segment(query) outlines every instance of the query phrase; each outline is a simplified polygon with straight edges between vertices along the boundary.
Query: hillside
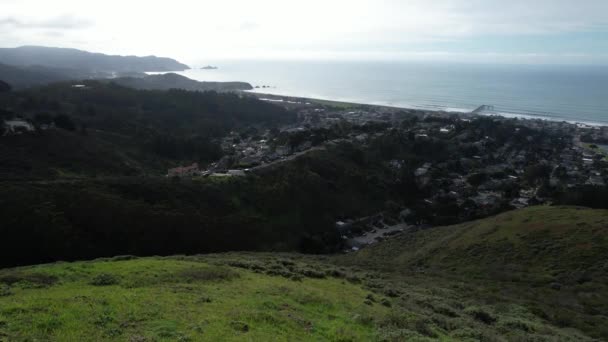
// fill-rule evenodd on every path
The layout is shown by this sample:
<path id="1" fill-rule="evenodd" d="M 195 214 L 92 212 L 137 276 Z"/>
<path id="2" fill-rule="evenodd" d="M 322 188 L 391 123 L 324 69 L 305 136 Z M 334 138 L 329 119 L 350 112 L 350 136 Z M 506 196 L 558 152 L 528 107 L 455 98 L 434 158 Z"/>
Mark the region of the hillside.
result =
<path id="1" fill-rule="evenodd" d="M 578 331 L 553 326 L 518 304 L 505 305 L 497 300 L 494 305 L 485 305 L 475 297 L 464 297 L 450 284 L 434 283 L 385 288 L 384 276 L 370 271 L 331 266 L 326 259 L 296 255 L 224 254 L 192 257 L 138 258 L 126 256 L 88 262 L 66 263 L 0 270 L 0 340 L 36 340 L 73 341 L 84 340 L 107 341 L 295 341 L 313 340 L 334 341 L 503 341 L 507 340 L 564 341 L 593 341 Z"/>
<path id="2" fill-rule="evenodd" d="M 391 275 L 396 284 L 419 279 L 417 283 L 428 284 L 435 282 L 466 282 L 470 286 L 462 287 L 460 291 L 479 298 L 490 304 L 498 300 L 521 304 L 536 315 L 557 326 L 577 328 L 595 337 L 608 338 L 608 319 L 604 314 L 608 309 L 608 264 L 605 259 L 608 252 L 608 211 L 571 207 L 549 207 L 543 206 L 508 212 L 494 217 L 448 227 L 440 227 L 404 234 L 353 254 L 337 257 L 336 262 L 340 264 L 381 270 Z"/>
<path id="3" fill-rule="evenodd" d="M 109 77 L 111 74 L 101 73 L 93 73 L 69 69 L 64 69 L 39 66 L 15 66 L 0 63 L 0 79 L 6 82 L 16 89 L 20 89 L 34 86 L 38 86 L 63 81 L 96 78 L 102 78 Z"/>
<path id="4" fill-rule="evenodd" d="M 112 79 L 111 81 L 120 85 L 137 89 L 152 90 L 159 90 L 180 89 L 192 91 L 213 91 L 224 92 L 242 90 L 250 90 L 254 88 L 249 84 L 244 82 L 199 82 L 174 73 L 152 75 L 141 77 L 129 77 Z"/>
<path id="5" fill-rule="evenodd" d="M 606 271 L 606 211 L 569 207 L 535 207 L 465 224 L 407 233 L 359 252 L 340 256 L 309 256 L 294 254 L 234 253 L 186 256 L 139 258 L 130 255 L 84 262 L 60 263 L 0 270 L 0 338 L 15 340 L 50 338 L 57 341 L 91 339 L 102 341 L 246 340 L 419 341 L 596 341 L 608 338 Z M 492 272 L 500 268 L 513 271 L 513 276 L 506 280 L 507 271 Z"/>
<path id="6" fill-rule="evenodd" d="M 181 71 L 189 69 L 188 66 L 169 58 L 163 58 L 152 56 L 143 57 L 129 56 L 112 56 L 99 53 L 93 53 L 74 49 L 31 46 L 25 46 L 16 48 L 0 48 L 0 63 L 18 66 L 41 66 L 55 68 L 71 69 L 80 70 L 88 72 L 141 72 L 164 71 Z"/>
<path id="7" fill-rule="evenodd" d="M 74 88 L 71 83 L 59 83 L 43 87 L 9 93 L 0 98 L 0 120 L 18 117 L 30 120 L 37 126 L 49 125 L 56 117 L 63 117 L 72 124 L 59 131 L 53 129 L 36 131 L 22 136 L 2 137 L 0 141 L 0 159 L 7 161 L 0 166 L 0 174 L 7 178 L 51 176 L 60 172 L 83 175 L 124 175 L 143 174 L 164 175 L 167 168 L 182 163 L 207 162 L 219 159 L 222 155 L 219 146 L 213 140 L 223 136 L 232 129 L 254 125 L 261 127 L 271 127 L 294 120 L 294 115 L 277 106 L 251 98 L 242 98 L 235 94 L 175 90 L 167 91 L 143 91 L 97 81 L 85 81 L 86 88 Z"/>
<path id="8" fill-rule="evenodd" d="M 404 272 L 415 270 L 424 270 L 431 273 L 441 273 L 450 272 L 483 279 L 488 278 L 512 281 L 526 281 L 548 284 L 552 282 L 567 284 L 583 283 L 589 280 L 599 281 L 607 278 L 608 272 L 604 263 L 608 250 L 608 210 L 595 210 L 572 207 L 550 207 L 540 206 L 504 213 L 495 217 L 447 227 L 439 227 L 405 234 L 362 251 L 352 256 L 359 263 L 373 264 L 386 270 Z"/>

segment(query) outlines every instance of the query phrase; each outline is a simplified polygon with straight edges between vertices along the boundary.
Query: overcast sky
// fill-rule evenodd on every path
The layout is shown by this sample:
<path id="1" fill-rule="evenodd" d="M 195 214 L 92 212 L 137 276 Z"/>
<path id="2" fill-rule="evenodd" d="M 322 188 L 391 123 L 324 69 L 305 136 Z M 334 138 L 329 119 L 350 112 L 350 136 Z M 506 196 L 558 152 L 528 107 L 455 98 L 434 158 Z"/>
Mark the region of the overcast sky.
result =
<path id="1" fill-rule="evenodd" d="M 170 1 L 134 0 L 0 0 L 0 46 L 40 45 L 78 48 L 92 51 L 116 54 L 153 55 L 174 57 L 188 63 L 224 58 L 418 59 L 519 63 L 583 63 L 608 64 L 608 0 L 308 0 L 304 1 L 280 0 L 176 0 Z"/>

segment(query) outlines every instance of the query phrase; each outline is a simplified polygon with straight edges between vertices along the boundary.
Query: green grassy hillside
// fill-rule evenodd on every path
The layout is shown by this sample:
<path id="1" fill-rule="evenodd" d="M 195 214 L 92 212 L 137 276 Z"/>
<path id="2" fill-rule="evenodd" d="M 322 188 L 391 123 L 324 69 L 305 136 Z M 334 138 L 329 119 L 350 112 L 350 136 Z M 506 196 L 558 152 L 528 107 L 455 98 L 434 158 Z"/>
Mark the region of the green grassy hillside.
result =
<path id="1" fill-rule="evenodd" d="M 0 340 L 34 340 L 89 341 L 113 340 L 128 341 L 246 340 L 267 341 L 289 341 L 309 339 L 319 340 L 366 339 L 373 338 L 374 327 L 366 321 L 369 317 L 384 317 L 390 310 L 385 306 L 363 304 L 368 292 L 361 287 L 336 278 L 318 279 L 307 277 L 295 280 L 277 276 L 271 276 L 220 264 L 215 260 L 204 260 L 151 259 L 99 261 L 34 267 L 0 272 L 0 283 L 4 283 L 0 300 Z"/>
<path id="2" fill-rule="evenodd" d="M 457 283 L 412 280 L 396 282 L 386 275 L 365 269 L 334 266 L 331 258 L 294 255 L 233 253 L 229 254 L 186 257 L 151 258 L 119 257 L 88 262 L 64 263 L 0 270 L 0 341 L 301 341 L 489 341 L 527 340 L 542 341 L 592 341 L 588 336 L 574 329 L 555 327 L 517 303 L 496 302 L 490 305 L 475 297 L 463 296 L 465 286 Z"/>
<path id="3" fill-rule="evenodd" d="M 600 281 L 607 280 L 608 270 L 606 259 L 608 252 L 608 210 L 596 210 L 572 207 L 554 207 L 542 206 L 513 211 L 490 218 L 447 227 L 439 227 L 402 235 L 348 257 L 359 263 L 373 265 L 392 271 L 423 270 L 430 272 L 451 272 L 477 278 L 541 283 L 559 282 L 565 284 L 581 284 L 591 280 Z"/>
<path id="4" fill-rule="evenodd" d="M 424 286 L 435 282 L 465 284 L 460 290 L 462 295 L 475 297 L 487 304 L 494 305 L 498 302 L 516 303 L 555 326 L 577 328 L 597 338 L 608 339 L 608 285 L 608 211 L 571 207 L 552 207 L 542 206 L 508 212 L 495 217 L 447 227 L 438 227 L 402 235 L 356 253 L 336 258 L 339 264 L 378 269 L 390 274 L 397 283 L 416 279 L 417 284 Z"/>
<path id="5" fill-rule="evenodd" d="M 605 241 L 607 211 L 565 207 L 537 207 L 507 213 L 475 222 L 408 233 L 353 254 L 337 256 L 309 256 L 294 254 L 235 253 L 187 256 L 139 258 L 126 256 L 84 262 L 60 263 L 0 270 L 0 341 L 231 341 L 431 341 L 599 341 L 608 338 Z"/>

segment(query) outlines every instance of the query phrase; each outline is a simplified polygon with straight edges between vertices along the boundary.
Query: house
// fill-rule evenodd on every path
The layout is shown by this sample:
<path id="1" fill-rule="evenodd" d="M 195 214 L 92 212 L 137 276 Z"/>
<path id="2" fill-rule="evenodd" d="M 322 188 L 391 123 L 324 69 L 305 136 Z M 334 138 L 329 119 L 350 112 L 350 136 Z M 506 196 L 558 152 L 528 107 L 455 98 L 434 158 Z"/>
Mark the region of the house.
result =
<path id="1" fill-rule="evenodd" d="M 596 186 L 604 186 L 605 184 L 605 183 L 601 176 L 597 175 L 591 175 L 586 182 L 586 184 Z"/>
<path id="2" fill-rule="evenodd" d="M 195 176 L 200 174 L 199 166 L 198 163 L 195 163 L 190 166 L 180 167 L 169 169 L 167 175 L 169 177 L 186 177 L 191 176 L 189 177 Z"/>
<path id="3" fill-rule="evenodd" d="M 291 149 L 287 146 L 278 146 L 277 148 L 276 146 L 275 153 L 279 156 L 286 156 L 290 154 L 291 153 Z"/>
<path id="4" fill-rule="evenodd" d="M 23 132 L 27 132 L 34 131 L 34 128 L 32 124 L 22 119 L 12 119 L 14 120 L 9 120 L 4 122 L 6 129 L 5 135 L 15 134 L 19 134 Z"/>
<path id="5" fill-rule="evenodd" d="M 244 170 L 228 170 L 227 174 L 230 176 L 239 177 L 247 176 L 246 175 L 246 171 Z"/>

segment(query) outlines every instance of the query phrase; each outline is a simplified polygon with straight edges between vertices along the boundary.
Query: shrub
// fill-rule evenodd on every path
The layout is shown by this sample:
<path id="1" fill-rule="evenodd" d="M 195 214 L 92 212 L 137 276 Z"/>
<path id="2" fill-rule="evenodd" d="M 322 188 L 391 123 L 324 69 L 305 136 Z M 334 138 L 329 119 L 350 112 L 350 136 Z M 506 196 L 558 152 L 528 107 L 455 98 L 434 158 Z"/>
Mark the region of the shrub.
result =
<path id="1" fill-rule="evenodd" d="M 94 286 L 106 286 L 115 285 L 119 283 L 119 279 L 115 275 L 106 273 L 102 273 L 97 275 L 91 280 L 90 284 Z"/>
<path id="2" fill-rule="evenodd" d="M 129 255 L 118 255 L 120 256 L 116 256 L 109 259 L 109 261 L 125 261 L 137 259 L 139 258 L 137 256 Z"/>
<path id="3" fill-rule="evenodd" d="M 432 328 L 431 328 L 426 320 L 419 320 L 415 322 L 415 328 L 417 332 L 424 336 L 429 336 L 427 337 L 435 338 L 438 336 Z"/>
<path id="4" fill-rule="evenodd" d="M 238 321 L 232 321 L 231 323 L 230 321 L 230 325 L 235 331 L 244 332 L 248 332 L 249 330 L 249 325 L 244 322 Z"/>
<path id="5" fill-rule="evenodd" d="M 0 285 L 0 297 L 4 297 L 12 295 L 12 293 L 9 286 L 5 285 Z"/>
<path id="6" fill-rule="evenodd" d="M 0 81 L 0 93 L 5 92 L 10 92 L 12 89 L 12 87 L 7 83 L 1 80 Z"/>
<path id="7" fill-rule="evenodd" d="M 76 125 L 70 117 L 64 114 L 60 114 L 60 115 L 55 116 L 53 120 L 56 126 L 56 127 L 70 131 L 75 131 L 76 129 Z"/>
<path id="8" fill-rule="evenodd" d="M 432 307 L 433 311 L 437 313 L 445 316 L 454 318 L 459 316 L 457 312 L 448 306 L 444 305 L 438 305 Z"/>
<path id="9" fill-rule="evenodd" d="M 471 316 L 475 319 L 483 323 L 488 324 L 494 324 L 497 320 L 492 314 L 479 307 L 470 307 L 466 309 L 465 308 L 465 313 Z"/>
<path id="10" fill-rule="evenodd" d="M 526 332 L 532 332 L 536 329 L 532 323 L 519 319 L 506 319 L 508 320 L 501 321 L 501 325 L 509 330 L 516 329 L 516 330 L 520 330 Z"/>
<path id="11" fill-rule="evenodd" d="M 211 298 L 206 296 L 203 296 L 199 298 L 196 302 L 197 304 L 210 303 L 212 302 L 212 300 Z"/>
<path id="12" fill-rule="evenodd" d="M 326 275 L 324 272 L 318 271 L 311 269 L 305 269 L 301 271 L 302 274 L 307 277 L 312 278 L 322 279 L 326 277 Z"/>
<path id="13" fill-rule="evenodd" d="M 7 272 L 9 273 L 0 274 L 0 282 L 10 286 L 17 283 L 24 283 L 33 285 L 39 287 L 46 287 L 54 284 L 59 280 L 56 276 L 40 273 L 31 273 L 11 272 Z"/>
<path id="14" fill-rule="evenodd" d="M 389 289 L 385 289 L 384 293 L 386 296 L 394 298 L 399 296 L 400 294 L 400 292 L 399 291 L 392 288 L 387 288 Z"/>
<path id="15" fill-rule="evenodd" d="M 239 277 L 239 273 L 231 269 L 226 267 L 216 266 L 200 268 L 193 268 L 185 269 L 179 272 L 177 276 L 181 279 L 183 279 L 189 282 L 196 281 L 222 281 L 231 280 Z"/>

